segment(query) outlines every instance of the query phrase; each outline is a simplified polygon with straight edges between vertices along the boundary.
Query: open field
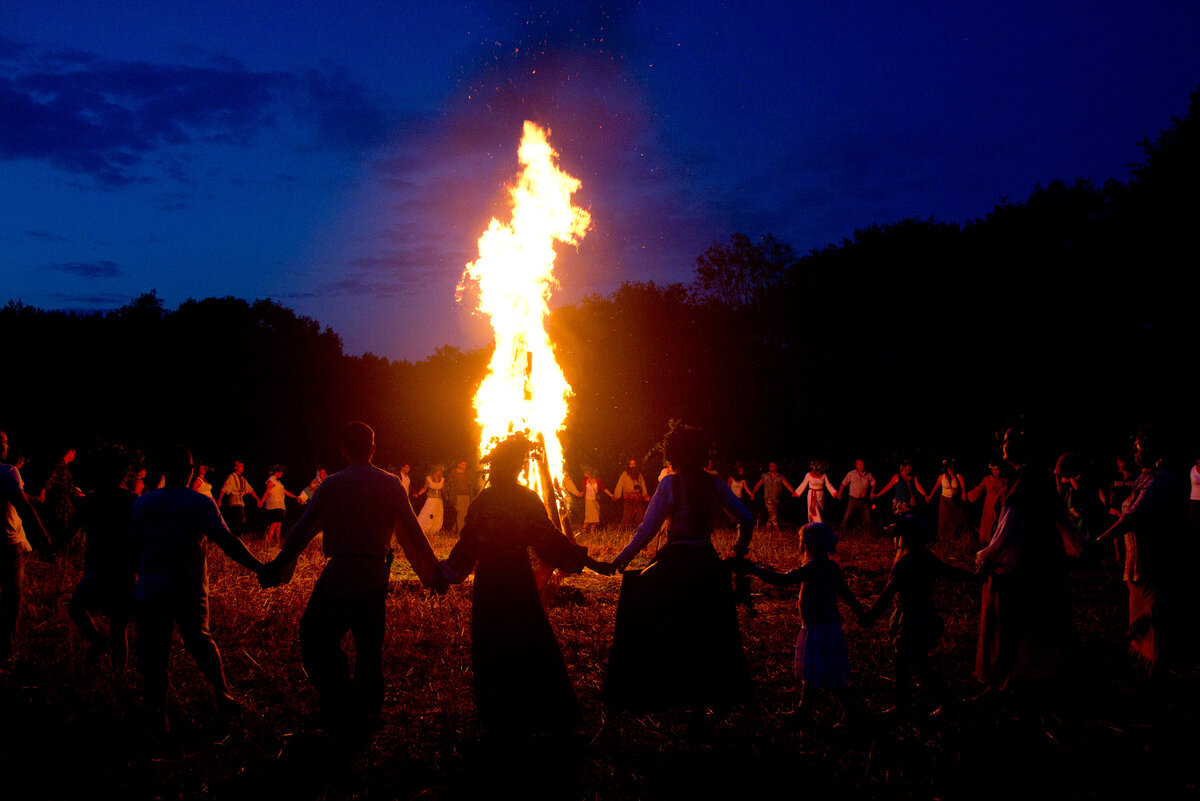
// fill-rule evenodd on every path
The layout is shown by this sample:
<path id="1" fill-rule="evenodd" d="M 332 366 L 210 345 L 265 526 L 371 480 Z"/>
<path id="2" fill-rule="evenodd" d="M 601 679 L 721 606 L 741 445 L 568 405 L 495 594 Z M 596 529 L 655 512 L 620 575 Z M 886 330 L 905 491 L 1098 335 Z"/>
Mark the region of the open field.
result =
<path id="1" fill-rule="evenodd" d="M 891 704 L 891 657 L 885 621 L 866 631 L 843 614 L 863 715 L 840 726 L 841 713 L 827 698 L 799 726 L 786 716 L 796 701 L 791 652 L 799 625 L 794 592 L 755 584 L 757 615 L 740 614 L 758 701 L 719 724 L 710 743 L 688 742 L 682 715 L 635 716 L 607 713 L 599 701 L 621 580 L 588 574 L 567 580 L 586 597 L 586 605 L 556 604 L 549 610 L 585 715 L 581 791 L 546 771 L 526 766 L 518 779 L 521 795 L 561 794 L 595 798 L 743 797 L 766 792 L 881 798 L 1012 797 L 1020 792 L 1062 798 L 1138 795 L 1169 798 L 1197 792 L 1198 671 L 1171 672 L 1151 683 L 1133 666 L 1124 651 L 1124 589 L 1115 565 L 1093 561 L 1074 566 L 1071 578 L 1080 648 L 1070 680 L 1048 692 L 1017 694 L 990 704 L 965 704 L 940 721 L 919 713 L 900 720 L 880 713 Z M 464 798 L 496 795 L 496 780 L 480 757 L 471 686 L 469 584 L 440 597 L 425 594 L 400 558 L 395 566 L 384 661 L 388 684 L 383 724 L 367 743 L 348 750 L 314 732 L 310 719 L 316 700 L 300 664 L 296 626 L 322 561 L 313 545 L 288 586 L 261 592 L 254 578 L 214 549 L 210 555 L 212 625 L 232 688 L 248 707 L 234 722 L 218 721 L 205 682 L 178 644 L 172 659 L 171 734 L 150 736 L 139 708 L 135 673 L 114 684 L 105 669 L 85 666 L 84 646 L 67 617 L 65 604 L 81 573 L 82 554 L 76 549 L 51 562 L 28 561 L 29 588 L 17 661 L 0 675 L 0 762 L 4 799 L 31 798 Z M 938 598 L 948 629 L 934 660 L 960 699 L 978 693 L 973 670 L 979 589 L 944 585 Z M 838 554 L 855 594 L 869 604 L 884 586 L 893 554 L 890 540 L 844 539 Z M 756 539 L 751 558 L 787 570 L 798 562 L 795 532 Z M 615 557 L 629 532 L 609 529 L 584 540 L 598 559 Z M 939 548 L 942 558 L 969 567 L 972 550 L 964 542 Z M 444 558 L 454 541 L 438 536 L 433 547 Z M 266 558 L 262 543 L 250 541 L 251 550 Z"/>

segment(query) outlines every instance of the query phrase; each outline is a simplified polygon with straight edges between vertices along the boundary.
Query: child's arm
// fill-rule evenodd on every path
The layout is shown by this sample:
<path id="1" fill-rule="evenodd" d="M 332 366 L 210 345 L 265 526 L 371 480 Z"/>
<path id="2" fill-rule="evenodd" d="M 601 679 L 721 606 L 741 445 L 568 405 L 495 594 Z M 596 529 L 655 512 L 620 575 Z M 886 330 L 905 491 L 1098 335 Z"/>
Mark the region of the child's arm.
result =
<path id="1" fill-rule="evenodd" d="M 955 581 L 979 583 L 983 578 L 983 574 L 966 570 L 953 565 L 947 564 L 935 556 L 934 558 L 939 576 L 945 579 Z"/>
<path id="2" fill-rule="evenodd" d="M 860 622 L 864 621 L 866 614 L 859 600 L 855 597 L 845 581 L 844 575 L 839 569 L 837 579 L 836 590 L 843 600 L 851 609 Z"/>
<path id="3" fill-rule="evenodd" d="M 881 594 L 874 603 L 871 608 L 861 617 L 860 622 L 866 625 L 871 625 L 893 601 L 898 589 L 898 583 L 894 578 L 890 578 L 888 583 Z"/>
<path id="4" fill-rule="evenodd" d="M 801 568 L 798 568 L 787 573 L 781 573 L 769 568 L 749 563 L 746 572 L 774 586 L 792 586 L 802 582 Z"/>

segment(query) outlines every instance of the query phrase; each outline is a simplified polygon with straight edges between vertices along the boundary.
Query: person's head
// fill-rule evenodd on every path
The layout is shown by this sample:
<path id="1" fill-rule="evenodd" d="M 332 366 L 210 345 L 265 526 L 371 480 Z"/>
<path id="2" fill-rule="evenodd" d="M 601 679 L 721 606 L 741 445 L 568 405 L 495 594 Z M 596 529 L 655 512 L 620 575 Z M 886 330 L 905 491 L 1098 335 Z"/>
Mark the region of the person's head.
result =
<path id="1" fill-rule="evenodd" d="M 532 444 L 522 432 L 510 436 L 498 444 L 483 460 L 489 475 L 490 484 L 494 486 L 505 484 L 515 484 L 528 459 Z"/>
<path id="2" fill-rule="evenodd" d="M 1079 477 L 1082 471 L 1081 458 L 1076 454 L 1069 452 L 1062 454 L 1057 461 L 1055 466 L 1054 473 L 1062 478 L 1070 479 Z"/>
<path id="3" fill-rule="evenodd" d="M 406 463 L 401 466 L 401 474 L 406 475 L 410 473 L 411 469 L 411 465 Z"/>
<path id="4" fill-rule="evenodd" d="M 836 548 L 837 538 L 833 531 L 827 524 L 820 522 L 813 522 L 805 525 L 801 531 L 801 549 L 802 557 L 806 559 L 815 559 L 826 558 Z"/>
<path id="5" fill-rule="evenodd" d="M 865 461 L 862 459 L 856 459 L 854 463 L 855 467 L 855 470 L 861 473 L 865 471 Z"/>
<path id="6" fill-rule="evenodd" d="M 1015 466 L 1020 467 L 1027 462 L 1029 454 L 1029 445 L 1027 436 L 1017 428 L 1009 428 L 1004 432 L 1003 447 L 1004 459 Z"/>
<path id="7" fill-rule="evenodd" d="M 69 464 L 75 460 L 77 454 L 76 449 L 72 447 L 67 449 L 64 454 L 62 460 L 64 463 Z"/>
<path id="8" fill-rule="evenodd" d="M 118 445 L 110 445 L 101 449 L 97 454 L 97 463 L 96 476 L 99 484 L 108 487 L 115 487 L 124 484 L 131 470 L 133 457 L 126 449 Z"/>
<path id="9" fill-rule="evenodd" d="M 943 472 L 949 476 L 953 476 L 956 471 L 956 462 L 952 459 L 944 459 L 942 462 Z"/>
<path id="10" fill-rule="evenodd" d="M 318 466 L 316 469 L 316 478 L 323 481 L 327 476 L 327 469 L 323 466 Z"/>
<path id="11" fill-rule="evenodd" d="M 810 469 L 813 474 L 818 476 L 822 475 L 826 472 L 827 466 L 825 462 L 819 458 L 810 462 Z"/>
<path id="12" fill-rule="evenodd" d="M 745 468 L 743 463 L 739 461 L 735 465 L 735 474 L 740 476 L 744 475 Z"/>
<path id="13" fill-rule="evenodd" d="M 1157 468 L 1164 455 L 1164 445 L 1162 431 L 1158 425 L 1151 423 L 1142 426 L 1137 432 L 1134 442 L 1135 451 L 1134 456 L 1138 465 L 1145 469 Z"/>
<path id="14" fill-rule="evenodd" d="M 772 473 L 776 473 L 778 469 L 778 466 L 776 462 L 773 461 L 768 463 L 768 472 Z"/>
<path id="15" fill-rule="evenodd" d="M 444 471 L 444 467 L 441 463 L 433 465 L 431 469 L 431 475 L 436 479 L 441 479 L 443 475 Z"/>
<path id="16" fill-rule="evenodd" d="M 593 469 L 590 465 L 586 464 L 582 464 L 581 467 L 582 473 L 585 480 L 591 477 Z"/>
<path id="17" fill-rule="evenodd" d="M 702 469 L 708 458 L 709 444 L 702 431 L 697 427 L 685 425 L 676 425 L 668 434 L 664 443 L 664 457 L 674 471 L 685 474 L 696 469 Z"/>
<path id="18" fill-rule="evenodd" d="M 358 463 L 369 462 L 374 455 L 375 447 L 375 433 L 371 427 L 360 421 L 353 421 L 346 424 L 342 433 L 342 450 L 349 461 Z"/>
<path id="19" fill-rule="evenodd" d="M 630 458 L 627 463 L 627 472 L 633 475 L 637 473 L 638 467 L 636 459 Z"/>
<path id="20" fill-rule="evenodd" d="M 7 458 L 8 450 L 9 446 L 6 432 L 0 430 L 0 460 L 3 460 Z"/>
<path id="21" fill-rule="evenodd" d="M 191 479 L 193 472 L 193 462 L 190 450 L 181 444 L 172 444 L 164 448 L 160 456 L 162 473 L 167 487 L 182 487 L 187 486 Z"/>
<path id="22" fill-rule="evenodd" d="M 208 465 L 202 463 L 196 465 L 195 470 L 195 474 L 197 478 L 204 478 L 208 469 Z"/>
<path id="23" fill-rule="evenodd" d="M 904 460 L 900 462 L 898 473 L 899 472 L 900 477 L 907 480 L 912 474 L 912 467 L 911 462 L 907 460 Z"/>
<path id="24" fill-rule="evenodd" d="M 462 460 L 457 463 L 456 468 L 457 472 L 461 473 L 466 471 L 467 463 L 465 460 Z"/>
<path id="25" fill-rule="evenodd" d="M 1001 471 L 1001 464 L 997 461 L 993 461 L 989 463 L 989 468 L 991 475 L 995 478 L 999 478 Z"/>
<path id="26" fill-rule="evenodd" d="M 893 535 L 898 548 L 907 548 L 911 550 L 925 547 L 931 539 L 932 533 L 928 525 L 921 517 L 914 515 L 905 515 L 899 519 L 893 528 Z"/>
<path id="27" fill-rule="evenodd" d="M 239 461 L 235 461 L 233 466 L 233 470 L 235 474 L 241 475 L 244 471 L 245 467 L 244 462 Z"/>
<path id="28" fill-rule="evenodd" d="M 276 464 L 271 467 L 269 471 L 269 475 L 275 478 L 280 478 L 285 470 L 284 465 L 280 464 Z"/>

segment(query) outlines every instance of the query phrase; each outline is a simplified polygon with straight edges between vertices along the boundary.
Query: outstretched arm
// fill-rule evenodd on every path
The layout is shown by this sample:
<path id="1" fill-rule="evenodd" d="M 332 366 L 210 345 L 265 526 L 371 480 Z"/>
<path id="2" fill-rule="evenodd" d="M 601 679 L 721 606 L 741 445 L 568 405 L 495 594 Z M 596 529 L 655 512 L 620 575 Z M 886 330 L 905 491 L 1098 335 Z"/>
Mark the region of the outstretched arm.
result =
<path id="1" fill-rule="evenodd" d="M 17 512 L 25 526 L 35 532 L 42 545 L 47 548 L 52 547 L 52 541 L 40 518 L 22 489 L 15 489 L 8 492 L 8 501 Z"/>
<path id="2" fill-rule="evenodd" d="M 229 531 L 215 504 L 210 504 L 211 508 L 206 510 L 206 532 L 210 539 L 235 562 L 257 575 L 262 573 L 264 566 L 246 547 L 243 542 Z"/>
<path id="3" fill-rule="evenodd" d="M 874 499 L 884 496 L 895 486 L 898 480 L 898 475 L 894 474 L 887 484 L 885 485 L 883 489 L 876 493 L 877 492 L 872 491 L 871 498 Z"/>
<path id="4" fill-rule="evenodd" d="M 406 557 L 424 585 L 440 592 L 444 591 L 447 583 L 442 574 L 439 563 L 410 505 L 404 496 L 403 488 L 397 483 L 395 538 L 404 552 Z"/>

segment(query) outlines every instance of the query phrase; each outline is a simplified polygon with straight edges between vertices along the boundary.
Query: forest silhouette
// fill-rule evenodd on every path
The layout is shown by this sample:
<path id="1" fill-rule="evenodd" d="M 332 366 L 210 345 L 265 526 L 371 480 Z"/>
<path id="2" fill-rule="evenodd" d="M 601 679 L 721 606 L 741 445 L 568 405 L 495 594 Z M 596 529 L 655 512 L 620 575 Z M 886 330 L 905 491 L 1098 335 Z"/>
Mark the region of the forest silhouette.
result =
<path id="1" fill-rule="evenodd" d="M 1141 144 L 1143 156 L 1126 181 L 1052 180 L 1021 201 L 1003 200 L 985 217 L 962 223 L 913 218 L 865 227 L 839 243 L 802 254 L 772 236 L 731 235 L 698 257 L 691 285 L 632 282 L 554 311 L 548 326 L 574 396 L 566 425 L 568 462 L 610 467 L 649 453 L 671 417 L 695 423 L 710 433 L 724 458 L 855 458 L 918 452 L 981 459 L 997 455 L 994 434 L 1011 415 L 1024 414 L 1066 450 L 1115 453 L 1138 422 L 1149 419 L 1186 426 L 1191 440 L 1197 289 L 1194 230 L 1200 203 L 1200 90 L 1191 96 L 1188 114 Z M 444 347 L 417 363 L 346 354 L 338 334 L 272 300 L 248 301 L 232 297 L 189 300 L 172 311 L 152 291 L 111 312 L 46 311 L 12 300 L 0 312 L 0 336 L 9 344 L 3 421 L 13 440 L 53 448 L 115 439 L 143 447 L 170 439 L 191 444 L 201 460 L 237 458 L 253 463 L 338 464 L 336 433 L 347 419 L 367 419 L 376 429 L 383 466 L 473 458 L 476 440 L 471 399 L 486 369 L 488 353 Z"/>

